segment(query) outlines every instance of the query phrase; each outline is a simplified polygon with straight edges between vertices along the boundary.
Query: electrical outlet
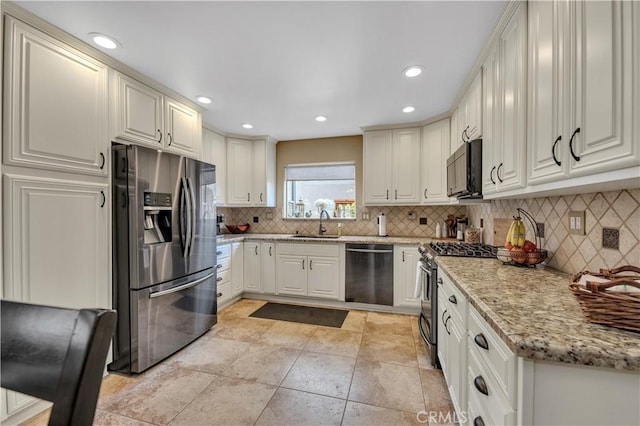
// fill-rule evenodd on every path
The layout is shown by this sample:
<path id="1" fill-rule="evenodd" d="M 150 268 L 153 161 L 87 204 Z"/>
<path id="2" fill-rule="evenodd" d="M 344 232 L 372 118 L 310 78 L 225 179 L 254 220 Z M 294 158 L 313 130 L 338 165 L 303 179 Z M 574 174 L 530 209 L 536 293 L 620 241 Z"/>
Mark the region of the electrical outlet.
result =
<path id="1" fill-rule="evenodd" d="M 369 220 L 370 218 L 370 216 L 368 212 L 363 212 L 362 215 L 362 219 L 365 220 Z"/>
<path id="2" fill-rule="evenodd" d="M 414 211 L 410 211 L 409 213 L 408 211 L 408 219 L 411 220 L 415 220 L 416 218 L 416 213 Z"/>
<path id="3" fill-rule="evenodd" d="M 619 250 L 619 229 L 611 228 L 602 228 L 602 247 L 605 248 Z"/>
<path id="4" fill-rule="evenodd" d="M 422 225 L 427 225 L 427 218 L 425 217 L 420 217 L 419 220 L 419 224 Z"/>
<path id="5" fill-rule="evenodd" d="M 568 215 L 569 219 L 569 233 L 575 235 L 585 235 L 585 210 L 581 211 L 569 211 Z"/>
<path id="6" fill-rule="evenodd" d="M 536 222 L 537 231 L 537 235 L 541 238 L 545 238 L 545 224 Z"/>
<path id="7" fill-rule="evenodd" d="M 271 212 L 267 212 L 265 216 L 266 216 L 266 219 L 271 220 L 273 219 L 273 213 Z"/>
<path id="8" fill-rule="evenodd" d="M 259 223 L 259 217 L 257 216 L 253 216 L 253 223 Z"/>

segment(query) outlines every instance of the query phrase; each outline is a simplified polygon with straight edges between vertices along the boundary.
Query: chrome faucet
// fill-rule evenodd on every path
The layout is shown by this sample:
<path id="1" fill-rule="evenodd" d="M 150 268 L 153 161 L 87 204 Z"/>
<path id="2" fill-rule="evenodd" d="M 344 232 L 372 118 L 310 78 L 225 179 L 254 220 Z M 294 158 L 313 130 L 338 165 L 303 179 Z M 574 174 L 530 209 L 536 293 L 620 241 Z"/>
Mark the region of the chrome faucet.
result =
<path id="1" fill-rule="evenodd" d="M 320 221 L 319 226 L 319 230 L 318 234 L 321 236 L 327 231 L 322 222 L 323 216 L 323 214 L 325 214 L 327 219 L 330 219 L 330 217 L 329 213 L 325 210 L 324 209 L 320 211 L 320 215 L 319 219 Z"/>

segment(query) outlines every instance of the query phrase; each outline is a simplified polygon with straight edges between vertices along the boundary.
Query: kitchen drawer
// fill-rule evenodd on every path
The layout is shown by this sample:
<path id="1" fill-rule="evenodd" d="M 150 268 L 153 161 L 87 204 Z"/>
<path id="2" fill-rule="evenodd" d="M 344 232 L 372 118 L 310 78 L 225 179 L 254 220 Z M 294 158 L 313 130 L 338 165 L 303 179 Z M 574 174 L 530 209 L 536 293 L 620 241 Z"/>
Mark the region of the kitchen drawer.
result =
<path id="1" fill-rule="evenodd" d="M 219 268 L 217 268 L 219 274 L 221 271 L 225 271 L 231 268 L 231 260 L 230 256 L 225 258 L 218 258 L 218 262 Z"/>
<path id="2" fill-rule="evenodd" d="M 220 259 L 226 258 L 230 257 L 231 251 L 231 245 L 232 244 L 229 243 L 225 244 L 219 244 L 217 247 L 217 257 L 219 263 Z"/>
<path id="3" fill-rule="evenodd" d="M 445 300 L 440 300 L 444 304 L 451 315 L 457 317 L 458 322 L 466 329 L 467 319 L 467 300 L 453 282 L 448 277 L 439 272 L 438 277 L 442 279 L 442 283 L 439 283 L 445 297 Z"/>
<path id="4" fill-rule="evenodd" d="M 297 243 L 278 243 L 276 246 L 276 253 L 281 254 L 304 256 L 339 257 L 340 246 L 337 244 L 319 244 Z"/>
<path id="5" fill-rule="evenodd" d="M 516 406 L 516 357 L 480 315 L 474 307 L 470 305 L 469 310 L 469 318 L 468 325 L 469 351 L 474 353 L 483 365 L 490 373 L 497 384 L 505 394 L 512 406 Z M 487 349 L 481 347 L 486 345 Z"/>
<path id="6" fill-rule="evenodd" d="M 217 291 L 218 295 L 217 300 L 217 304 L 220 305 L 224 303 L 232 297 L 232 291 L 231 282 L 227 282 L 222 284 L 218 284 Z"/>
<path id="7" fill-rule="evenodd" d="M 516 413 L 506 396 L 491 374 L 483 368 L 474 351 L 468 351 L 468 400 L 475 400 L 474 404 L 477 408 L 479 413 L 490 413 L 492 419 L 489 419 L 496 424 L 507 425 L 515 424 L 516 418 Z M 477 387 L 475 383 L 477 377 L 486 384 L 487 395 L 481 392 Z"/>
<path id="8" fill-rule="evenodd" d="M 217 284 L 219 288 L 221 285 L 231 281 L 231 272 L 230 268 L 225 270 L 218 270 L 217 273 Z"/>
<path id="9" fill-rule="evenodd" d="M 496 423 L 490 413 L 488 413 L 480 403 L 476 394 L 470 389 L 469 392 L 468 399 L 467 424 L 471 426 L 478 426 L 487 425 L 485 426 L 495 425 Z"/>

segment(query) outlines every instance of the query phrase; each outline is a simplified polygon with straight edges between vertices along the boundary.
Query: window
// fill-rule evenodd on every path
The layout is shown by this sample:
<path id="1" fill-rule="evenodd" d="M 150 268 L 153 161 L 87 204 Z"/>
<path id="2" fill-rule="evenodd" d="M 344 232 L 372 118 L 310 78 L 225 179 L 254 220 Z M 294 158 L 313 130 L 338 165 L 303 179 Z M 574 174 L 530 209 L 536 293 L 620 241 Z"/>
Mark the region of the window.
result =
<path id="1" fill-rule="evenodd" d="M 343 162 L 339 163 L 322 163 L 285 165 L 285 195 L 284 218 L 318 218 L 321 211 L 326 210 L 332 218 L 356 218 L 355 205 L 356 198 L 355 189 L 355 164 L 351 162 Z"/>

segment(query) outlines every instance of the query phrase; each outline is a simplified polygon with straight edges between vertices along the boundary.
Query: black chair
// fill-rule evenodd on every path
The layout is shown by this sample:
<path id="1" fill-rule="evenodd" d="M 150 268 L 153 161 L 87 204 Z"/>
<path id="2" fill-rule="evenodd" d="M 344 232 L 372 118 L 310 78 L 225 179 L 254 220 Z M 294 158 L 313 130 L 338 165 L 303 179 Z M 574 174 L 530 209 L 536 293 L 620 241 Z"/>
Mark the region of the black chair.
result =
<path id="1" fill-rule="evenodd" d="M 112 310 L 96 309 L 75 310 L 1 300 L 1 387 L 53 402 L 49 425 L 91 425 L 93 421 L 108 350 L 115 329 L 116 312 Z"/>

